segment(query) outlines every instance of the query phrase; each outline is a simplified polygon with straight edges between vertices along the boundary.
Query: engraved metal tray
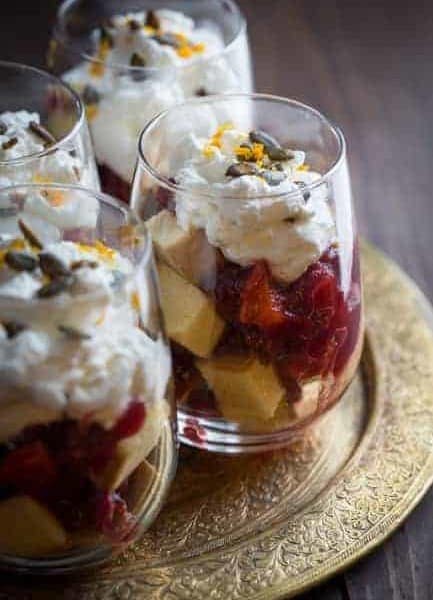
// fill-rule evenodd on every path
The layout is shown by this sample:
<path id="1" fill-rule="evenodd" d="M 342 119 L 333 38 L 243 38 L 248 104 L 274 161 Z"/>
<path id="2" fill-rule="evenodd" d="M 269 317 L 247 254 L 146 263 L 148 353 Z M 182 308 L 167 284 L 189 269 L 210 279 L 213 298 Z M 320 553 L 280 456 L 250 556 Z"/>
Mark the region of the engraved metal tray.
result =
<path id="1" fill-rule="evenodd" d="M 306 434 L 303 440 L 281 451 L 245 457 L 226 457 L 182 447 L 179 471 L 166 507 L 154 526 L 141 541 L 105 568 L 61 579 L 23 579 L 1 578 L 0 600 L 50 599 L 81 600 L 179 600 L 272 600 L 292 597 L 351 564 L 390 535 L 425 493 L 433 479 L 433 314 L 428 303 L 410 279 L 388 259 L 364 243 L 363 250 L 367 329 L 363 360 L 357 376 L 342 401 Z"/>

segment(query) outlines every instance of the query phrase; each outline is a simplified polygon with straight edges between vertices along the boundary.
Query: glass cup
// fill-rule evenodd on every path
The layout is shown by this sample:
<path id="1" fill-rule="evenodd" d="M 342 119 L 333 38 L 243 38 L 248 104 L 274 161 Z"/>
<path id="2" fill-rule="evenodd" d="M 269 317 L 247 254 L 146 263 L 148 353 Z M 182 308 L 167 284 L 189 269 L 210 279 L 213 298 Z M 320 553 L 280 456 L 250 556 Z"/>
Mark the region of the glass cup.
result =
<path id="1" fill-rule="evenodd" d="M 245 21 L 236 4 L 230 0 L 210 0 L 204 3 L 193 0 L 165 0 L 161 3 L 153 0 L 108 0 L 104 2 L 93 0 L 67 0 L 59 9 L 48 58 L 49 67 L 79 92 L 86 105 L 103 190 L 128 202 L 135 161 L 138 136 L 145 123 L 158 113 L 190 96 L 239 91 L 248 92 L 252 89 L 250 58 Z M 117 19 L 118 14 L 126 17 Z"/>
<path id="2" fill-rule="evenodd" d="M 160 275 L 163 311 L 172 345 L 180 438 L 184 443 L 210 450 L 231 453 L 259 451 L 285 445 L 339 399 L 353 377 L 359 361 L 363 336 L 362 302 L 358 247 L 344 137 L 340 131 L 315 109 L 292 100 L 265 95 L 229 94 L 189 101 L 160 114 L 149 123 L 141 134 L 138 158 L 131 203 L 146 223 L 153 238 Z"/>
<path id="3" fill-rule="evenodd" d="M 99 564 L 141 536 L 157 515 L 176 469 L 175 417 L 172 394 L 170 353 L 160 321 L 160 306 L 151 246 L 142 223 L 126 207 L 110 197 L 78 186 L 26 185 L 0 189 L 0 566 L 4 569 L 47 575 Z M 55 207 L 62 201 L 76 216 L 75 223 L 66 217 L 62 223 L 55 211 L 34 211 L 48 200 Z"/>
<path id="4" fill-rule="evenodd" d="M 78 95 L 64 83 L 49 73 L 27 66 L 16 63 L 0 61 L 0 187 L 24 183 L 52 183 L 79 184 L 99 190 L 100 186 L 83 105 Z"/>

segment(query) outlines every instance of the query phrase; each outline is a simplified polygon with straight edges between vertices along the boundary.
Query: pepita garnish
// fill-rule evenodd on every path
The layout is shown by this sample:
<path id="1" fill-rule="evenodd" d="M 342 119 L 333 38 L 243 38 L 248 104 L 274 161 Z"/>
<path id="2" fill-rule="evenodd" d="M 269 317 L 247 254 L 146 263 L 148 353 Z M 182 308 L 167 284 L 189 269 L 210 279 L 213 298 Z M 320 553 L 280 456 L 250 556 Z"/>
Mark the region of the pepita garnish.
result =
<path id="1" fill-rule="evenodd" d="M 129 19 L 128 22 L 128 26 L 131 32 L 134 32 L 139 30 L 142 28 L 142 24 L 138 21 L 135 19 Z"/>
<path id="2" fill-rule="evenodd" d="M 152 36 L 152 39 L 162 45 L 166 45 L 170 46 L 174 48 L 180 48 L 181 45 L 178 38 L 172 33 L 170 32 L 164 32 L 166 33 L 156 34 Z"/>
<path id="3" fill-rule="evenodd" d="M 5 330 L 8 337 L 8 338 L 12 338 L 28 328 L 29 327 L 25 324 L 17 321 L 7 321 L 9 322 L 4 322 L 2 323 L 3 327 Z"/>
<path id="4" fill-rule="evenodd" d="M 141 55 L 136 52 L 134 52 L 131 57 L 130 60 L 130 66 L 135 67 L 144 67 L 145 65 L 145 61 Z"/>
<path id="5" fill-rule="evenodd" d="M 146 21 L 146 25 L 155 29 L 158 30 L 160 29 L 160 21 L 156 15 L 154 11 L 150 10 L 147 12 Z"/>
<path id="6" fill-rule="evenodd" d="M 6 124 L 2 121 L 0 121 L 0 135 L 4 135 L 7 131 L 8 128 Z"/>
<path id="7" fill-rule="evenodd" d="M 98 262 L 90 260 L 82 259 L 81 260 L 75 261 L 71 263 L 70 267 L 72 271 L 77 270 L 83 268 L 91 268 L 93 269 L 98 267 L 99 266 Z"/>
<path id="8" fill-rule="evenodd" d="M 235 163 L 229 166 L 226 171 L 225 175 L 231 177 L 239 177 L 247 175 L 257 175 L 259 172 L 256 166 L 251 163 L 244 162 L 242 163 Z"/>
<path id="9" fill-rule="evenodd" d="M 39 262 L 42 272 L 52 278 L 65 277 L 71 275 L 71 271 L 64 262 L 54 255 L 50 253 L 39 253 Z"/>
<path id="10" fill-rule="evenodd" d="M 51 145 L 56 143 L 55 137 L 44 127 L 39 123 L 35 121 L 30 121 L 29 125 L 29 129 L 36 135 L 46 143 L 46 144 Z"/>
<path id="11" fill-rule="evenodd" d="M 284 149 L 275 138 L 268 134 L 262 131 L 258 130 L 250 131 L 249 136 L 251 142 L 263 144 L 266 152 L 271 160 L 280 161 L 290 160 L 290 159 L 294 158 L 294 154 L 289 150 Z"/>
<path id="12" fill-rule="evenodd" d="M 89 105 L 90 104 L 95 104 L 99 103 L 100 99 L 100 95 L 96 88 L 90 85 L 91 84 L 86 84 L 84 88 L 81 95 L 83 100 L 85 104 Z"/>
<path id="13" fill-rule="evenodd" d="M 37 248 L 41 250 L 43 247 L 42 243 L 30 228 L 28 225 L 26 225 L 22 219 L 19 219 L 18 222 L 19 227 L 24 237 L 32 246 Z"/>
<path id="14" fill-rule="evenodd" d="M 8 140 L 2 143 L 2 146 L 3 150 L 7 150 L 15 146 L 18 142 L 18 138 L 17 137 L 13 137 Z"/>
<path id="15" fill-rule="evenodd" d="M 11 250 L 6 253 L 4 258 L 7 265 L 12 269 L 16 271 L 23 272 L 30 272 L 36 269 L 38 265 L 38 260 L 34 257 L 29 254 L 21 252 Z"/>
<path id="16" fill-rule="evenodd" d="M 74 277 L 63 277 L 61 278 L 57 278 L 46 284 L 39 289 L 36 294 L 38 298 L 44 299 L 53 297 L 58 295 L 66 291 L 70 288 L 74 281 Z"/>
<path id="17" fill-rule="evenodd" d="M 199 97 L 203 97 L 208 95 L 208 94 L 207 90 L 203 87 L 199 87 L 195 92 L 195 96 Z"/>
<path id="18" fill-rule="evenodd" d="M 68 337 L 72 339 L 79 340 L 84 340 L 91 339 L 91 335 L 78 329 L 77 328 L 66 325 L 59 325 L 57 329 Z"/>

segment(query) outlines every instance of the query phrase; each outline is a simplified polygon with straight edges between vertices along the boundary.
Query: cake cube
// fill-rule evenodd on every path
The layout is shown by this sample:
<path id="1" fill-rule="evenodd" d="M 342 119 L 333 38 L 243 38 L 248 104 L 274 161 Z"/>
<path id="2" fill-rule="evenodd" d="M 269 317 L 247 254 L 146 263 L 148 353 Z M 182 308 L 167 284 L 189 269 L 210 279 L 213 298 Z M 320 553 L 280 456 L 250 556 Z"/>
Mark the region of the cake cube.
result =
<path id="1" fill-rule="evenodd" d="M 218 341 L 224 329 L 224 322 L 218 314 L 212 301 L 198 288 L 187 281 L 171 268 L 163 263 L 158 263 L 158 270 L 160 278 L 161 300 L 168 336 L 173 340 L 186 348 L 196 355 L 203 358 L 210 356 Z"/>
<path id="2" fill-rule="evenodd" d="M 168 406 L 165 401 L 163 404 L 159 403 L 147 408 L 146 417 L 145 421 L 141 429 L 133 436 L 123 439 L 117 444 L 114 456 L 106 468 L 101 476 L 97 478 L 98 484 L 104 489 L 111 492 L 116 490 L 134 471 L 144 460 L 157 444 L 159 439 L 163 422 L 168 415 Z"/>
<path id="3" fill-rule="evenodd" d="M 322 387 L 322 382 L 319 380 L 312 380 L 302 385 L 302 394 L 300 399 L 296 402 L 289 404 L 294 418 L 299 419 L 304 419 L 312 415 L 317 409 Z"/>
<path id="4" fill-rule="evenodd" d="M 28 496 L 15 496 L 0 502 L 0 553 L 26 557 L 34 557 L 43 556 L 64 549 L 67 543 L 67 536 L 65 530 L 55 517 L 42 505 Z"/>
<path id="5" fill-rule="evenodd" d="M 183 230 L 178 224 L 175 216 L 167 210 L 162 210 L 145 223 L 151 235 L 158 258 L 165 262 L 191 283 L 208 288 L 216 274 L 216 249 L 210 245 L 203 230 L 197 229 Z"/>
<path id="6" fill-rule="evenodd" d="M 272 419 L 277 408 L 285 396 L 286 392 L 272 366 L 262 364 L 256 359 L 246 361 L 238 357 L 233 356 L 208 360 L 198 360 L 196 364 L 209 386 L 214 392 L 219 409 L 226 419 L 236 421 L 242 421 L 256 418 L 264 420 Z"/>

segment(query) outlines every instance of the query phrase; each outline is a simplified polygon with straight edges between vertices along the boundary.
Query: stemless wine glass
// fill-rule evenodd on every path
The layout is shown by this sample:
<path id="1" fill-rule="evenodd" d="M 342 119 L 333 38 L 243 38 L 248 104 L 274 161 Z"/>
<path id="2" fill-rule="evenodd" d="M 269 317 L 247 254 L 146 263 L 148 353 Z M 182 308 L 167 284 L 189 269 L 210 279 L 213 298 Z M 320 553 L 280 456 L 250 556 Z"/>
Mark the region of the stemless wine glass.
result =
<path id="1" fill-rule="evenodd" d="M 47 574 L 63 572 L 98 564 L 139 537 L 147 529 L 159 511 L 176 469 L 175 417 L 172 395 L 170 352 L 161 326 L 159 300 L 151 248 L 143 224 L 122 204 L 108 196 L 78 186 L 38 185 L 32 184 L 0 189 L 0 566 L 5 569 Z M 59 203 L 71 207 L 64 220 L 55 210 Z M 34 212 L 48 200 L 53 209 Z"/>
<path id="2" fill-rule="evenodd" d="M 152 0 L 68 0 L 60 6 L 48 58 L 49 66 L 80 93 L 86 104 L 103 190 L 126 201 L 129 200 L 131 180 L 135 163 L 138 136 L 145 123 L 160 111 L 181 101 L 186 97 L 237 91 L 249 92 L 252 88 L 250 59 L 245 20 L 233 0 L 210 0 L 204 3 L 193 0 L 166 0 L 159 2 Z"/>
<path id="3" fill-rule="evenodd" d="M 50 74 L 35 68 L 16 63 L 0 61 L 0 187 L 21 183 L 55 183 L 78 184 L 99 190 L 99 181 L 83 105 L 78 95 L 59 79 Z"/>
<path id="4" fill-rule="evenodd" d="M 285 444 L 337 401 L 353 377 L 359 361 L 363 336 L 359 258 L 344 140 L 342 133 L 315 109 L 295 101 L 266 95 L 231 94 L 191 100 L 164 112 L 152 120 L 142 132 L 131 202 L 151 231 L 157 256 L 167 332 L 172 344 L 180 437 L 184 443 L 210 450 L 233 453 L 270 449 Z"/>

